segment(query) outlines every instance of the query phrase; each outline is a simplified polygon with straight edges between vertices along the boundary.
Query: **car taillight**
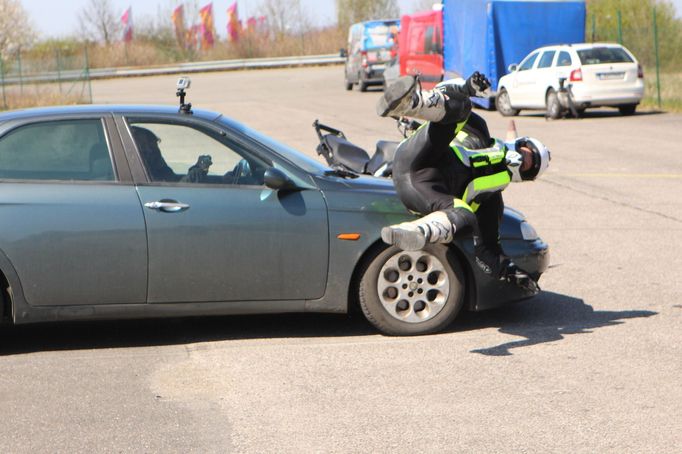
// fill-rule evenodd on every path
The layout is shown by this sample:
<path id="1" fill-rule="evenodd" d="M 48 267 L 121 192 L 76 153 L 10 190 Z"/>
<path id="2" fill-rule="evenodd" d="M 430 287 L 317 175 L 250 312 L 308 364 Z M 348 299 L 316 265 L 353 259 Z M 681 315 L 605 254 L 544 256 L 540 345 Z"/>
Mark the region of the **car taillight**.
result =
<path id="1" fill-rule="evenodd" d="M 582 81 L 583 79 L 582 72 L 580 68 L 579 69 L 573 70 L 570 75 L 570 80 L 571 82 L 575 82 Z"/>
<path id="2" fill-rule="evenodd" d="M 639 79 L 643 79 L 644 78 L 644 74 L 642 66 L 639 63 L 638 65 L 638 77 Z"/>
<path id="3" fill-rule="evenodd" d="M 366 68 L 368 65 L 367 52 L 365 51 L 361 51 L 361 64 L 363 68 Z"/>

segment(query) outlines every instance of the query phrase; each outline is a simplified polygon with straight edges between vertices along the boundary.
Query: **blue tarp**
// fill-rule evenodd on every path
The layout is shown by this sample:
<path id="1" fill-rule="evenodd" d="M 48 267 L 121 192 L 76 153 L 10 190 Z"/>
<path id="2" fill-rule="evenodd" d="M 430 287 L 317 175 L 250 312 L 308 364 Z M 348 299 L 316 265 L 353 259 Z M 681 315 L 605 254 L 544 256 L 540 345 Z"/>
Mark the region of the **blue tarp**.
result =
<path id="1" fill-rule="evenodd" d="M 444 32 L 444 66 L 446 77 L 467 76 L 475 71 L 487 74 L 495 90 L 500 77 L 506 74 L 508 65 L 519 62 L 533 49 L 547 45 L 558 44 L 570 44 L 584 42 L 585 16 L 585 0 L 444 0 L 443 20 Z"/>

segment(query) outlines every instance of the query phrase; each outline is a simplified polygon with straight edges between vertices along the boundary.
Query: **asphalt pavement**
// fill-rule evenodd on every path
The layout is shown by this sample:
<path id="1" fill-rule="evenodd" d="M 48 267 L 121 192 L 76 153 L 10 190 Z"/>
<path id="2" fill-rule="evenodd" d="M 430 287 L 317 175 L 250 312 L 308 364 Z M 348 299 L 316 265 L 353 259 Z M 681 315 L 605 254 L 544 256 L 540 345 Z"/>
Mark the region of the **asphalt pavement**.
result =
<path id="1" fill-rule="evenodd" d="M 505 202 L 525 213 L 551 249 L 552 266 L 540 281 L 544 293 L 533 299 L 487 312 L 461 315 L 444 334 L 397 339 L 378 334 L 362 317 L 303 314 L 0 327 L 0 452 L 344 452 L 569 453 L 678 453 L 682 451 L 682 240 L 682 115 L 649 112 L 623 118 L 614 110 L 600 109 L 579 120 L 546 121 L 541 113 L 523 113 L 514 120 L 520 134 L 539 137 L 552 149 L 552 166 L 539 182 L 513 185 L 505 192 Z M 392 120 L 377 118 L 373 107 L 381 92 L 345 92 L 341 67 L 332 67 L 195 74 L 188 99 L 195 107 L 220 111 L 314 156 L 316 138 L 311 123 L 316 119 L 345 131 L 348 138 L 369 149 L 377 139 L 400 139 Z M 92 82 L 95 102 L 176 104 L 174 76 Z M 495 112 L 480 112 L 488 121 L 492 134 L 504 137 L 509 121 Z"/>

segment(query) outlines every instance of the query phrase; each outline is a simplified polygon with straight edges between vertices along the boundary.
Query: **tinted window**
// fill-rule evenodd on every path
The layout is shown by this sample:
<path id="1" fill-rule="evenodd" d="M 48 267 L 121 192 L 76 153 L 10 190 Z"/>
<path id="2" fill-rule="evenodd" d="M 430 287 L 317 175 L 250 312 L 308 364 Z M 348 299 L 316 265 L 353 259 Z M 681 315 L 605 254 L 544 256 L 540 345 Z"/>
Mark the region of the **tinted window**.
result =
<path id="1" fill-rule="evenodd" d="M 556 52 L 554 51 L 545 51 L 540 59 L 538 66 L 538 68 L 546 68 L 550 67 L 554 58 L 554 56 Z"/>
<path id="2" fill-rule="evenodd" d="M 603 47 L 597 47 L 597 48 L 578 50 L 578 55 L 583 65 L 603 64 L 614 63 L 626 63 L 633 62 L 632 58 L 621 48 Z"/>
<path id="3" fill-rule="evenodd" d="M 129 124 L 131 132 L 150 180 L 160 182 L 216 184 L 263 185 L 263 172 L 272 165 L 254 156 L 241 146 L 215 134 L 204 132 L 189 126 L 169 123 L 156 123 L 131 120 Z"/>
<path id="4" fill-rule="evenodd" d="M 531 69 L 533 65 L 539 54 L 538 52 L 534 53 L 528 57 L 524 61 L 520 66 L 518 70 L 519 71 L 523 71 Z"/>
<path id="5" fill-rule="evenodd" d="M 101 120 L 96 119 L 43 122 L 24 126 L 11 131 L 0 139 L 0 178 L 12 179 L 85 181 L 94 180 L 114 180 L 114 171 Z"/>
<path id="6" fill-rule="evenodd" d="M 556 66 L 560 67 L 561 66 L 572 66 L 572 60 L 571 56 L 568 52 L 564 51 L 561 51 L 557 60 L 557 62 Z"/>

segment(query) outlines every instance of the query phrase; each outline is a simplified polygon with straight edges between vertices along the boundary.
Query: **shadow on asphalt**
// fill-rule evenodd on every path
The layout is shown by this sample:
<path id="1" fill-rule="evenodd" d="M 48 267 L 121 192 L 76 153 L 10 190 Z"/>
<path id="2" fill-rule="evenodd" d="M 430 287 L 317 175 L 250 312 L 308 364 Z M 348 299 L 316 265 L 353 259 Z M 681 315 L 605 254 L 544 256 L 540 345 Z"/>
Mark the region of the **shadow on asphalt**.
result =
<path id="1" fill-rule="evenodd" d="M 0 327 L 0 356 L 35 352 L 175 345 L 232 340 L 280 338 L 341 337 L 376 335 L 377 331 L 359 313 L 352 316 L 320 314 L 285 314 L 279 315 L 235 316 L 95 322 L 70 322 Z M 497 328 L 503 333 L 520 336 L 524 339 L 496 346 L 477 349 L 472 352 L 493 356 L 509 356 L 511 349 L 561 340 L 567 334 L 588 333 L 597 328 L 621 324 L 625 319 L 651 316 L 657 313 L 649 311 L 596 311 L 580 299 L 549 292 L 544 292 L 533 299 L 485 312 L 461 314 L 447 331 L 452 334 L 486 328 Z"/>
<path id="2" fill-rule="evenodd" d="M 471 330 L 486 328 L 498 328 L 501 333 L 522 337 L 522 339 L 509 342 L 499 345 L 472 350 L 471 352 L 491 356 L 510 356 L 513 349 L 562 340 L 567 335 L 591 333 L 594 329 L 622 324 L 626 319 L 649 317 L 657 314 L 658 312 L 638 310 L 612 311 L 596 311 L 581 299 L 550 292 L 544 292 L 533 299 L 486 312 L 466 314 L 452 331 Z"/>

